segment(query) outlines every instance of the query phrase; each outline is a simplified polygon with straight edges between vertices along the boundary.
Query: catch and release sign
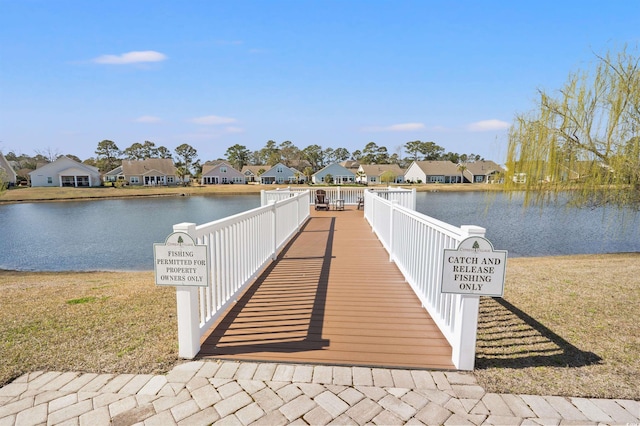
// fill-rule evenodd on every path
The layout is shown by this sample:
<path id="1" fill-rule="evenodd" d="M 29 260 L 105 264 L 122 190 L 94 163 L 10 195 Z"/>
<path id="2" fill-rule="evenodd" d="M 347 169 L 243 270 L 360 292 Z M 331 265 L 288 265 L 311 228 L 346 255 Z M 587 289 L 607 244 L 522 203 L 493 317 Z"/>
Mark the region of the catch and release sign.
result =
<path id="1" fill-rule="evenodd" d="M 461 242 L 456 249 L 445 249 L 444 254 L 441 293 L 450 293 L 502 297 L 504 292 L 504 285 L 507 251 L 494 250 L 491 242 L 482 237 L 469 237 Z"/>
<path id="2" fill-rule="evenodd" d="M 207 245 L 197 245 L 194 240 L 189 234 L 182 232 L 174 232 L 168 236 L 164 244 L 154 244 L 154 266 L 156 285 L 163 286 L 190 286 L 207 287 L 209 283 L 208 250 Z"/>

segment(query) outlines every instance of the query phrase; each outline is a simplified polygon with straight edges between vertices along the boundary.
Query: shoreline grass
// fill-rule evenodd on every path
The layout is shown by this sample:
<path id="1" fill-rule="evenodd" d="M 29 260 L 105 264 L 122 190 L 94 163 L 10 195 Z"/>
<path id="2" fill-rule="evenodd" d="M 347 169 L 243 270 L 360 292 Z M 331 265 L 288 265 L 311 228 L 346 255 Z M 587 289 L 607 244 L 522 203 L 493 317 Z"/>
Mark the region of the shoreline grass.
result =
<path id="1" fill-rule="evenodd" d="M 640 298 L 640 253 L 611 254 L 509 259 L 504 303 L 484 297 L 481 304 L 475 376 L 488 392 L 634 399 L 640 400 L 637 378 L 640 374 L 640 341 L 635 314 Z M 0 387 L 28 371 L 44 370 L 114 373 L 162 374 L 178 363 L 175 288 L 154 286 L 153 272 L 30 272 L 0 271 L 0 304 L 3 308 L 0 320 Z"/>

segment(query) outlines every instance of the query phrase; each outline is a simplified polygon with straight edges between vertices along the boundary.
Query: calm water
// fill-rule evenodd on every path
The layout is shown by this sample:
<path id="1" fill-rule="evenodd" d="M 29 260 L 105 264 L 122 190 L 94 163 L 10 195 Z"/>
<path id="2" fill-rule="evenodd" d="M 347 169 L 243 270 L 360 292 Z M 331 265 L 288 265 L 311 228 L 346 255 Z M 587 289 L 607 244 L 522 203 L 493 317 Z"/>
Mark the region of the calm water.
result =
<path id="1" fill-rule="evenodd" d="M 2 232 L 0 240 L 0 269 L 47 271 L 76 270 L 153 270 L 153 244 L 163 242 L 176 223 L 184 222 L 205 223 L 259 206 L 259 195 L 242 196 L 202 196 L 72 202 L 0 205 Z M 496 249 L 509 250 L 509 257 L 640 251 L 640 215 L 628 214 L 623 217 L 618 211 L 598 210 L 566 210 L 561 207 L 523 210 L 520 202 L 510 202 L 500 194 L 490 202 L 483 193 L 418 193 L 418 210 L 424 213 L 454 225 L 478 225 L 487 228 L 487 236 Z"/>

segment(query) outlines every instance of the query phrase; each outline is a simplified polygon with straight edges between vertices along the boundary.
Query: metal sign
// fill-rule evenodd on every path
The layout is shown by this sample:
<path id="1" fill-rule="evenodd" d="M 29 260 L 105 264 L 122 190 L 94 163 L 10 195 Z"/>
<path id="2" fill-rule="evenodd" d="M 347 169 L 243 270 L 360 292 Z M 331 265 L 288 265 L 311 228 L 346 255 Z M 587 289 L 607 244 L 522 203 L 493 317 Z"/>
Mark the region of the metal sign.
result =
<path id="1" fill-rule="evenodd" d="M 445 249 L 444 251 L 441 293 L 467 294 L 498 297 L 502 297 L 504 292 L 504 285 L 507 251 L 495 251 L 491 242 L 482 237 L 470 237 L 460 242 L 457 249 Z"/>
<path id="2" fill-rule="evenodd" d="M 192 286 L 205 287 L 209 286 L 208 249 L 207 245 L 196 245 L 192 237 L 186 233 L 182 232 L 174 232 L 168 236 L 164 244 L 154 243 L 154 268 L 156 285 L 163 286 Z"/>

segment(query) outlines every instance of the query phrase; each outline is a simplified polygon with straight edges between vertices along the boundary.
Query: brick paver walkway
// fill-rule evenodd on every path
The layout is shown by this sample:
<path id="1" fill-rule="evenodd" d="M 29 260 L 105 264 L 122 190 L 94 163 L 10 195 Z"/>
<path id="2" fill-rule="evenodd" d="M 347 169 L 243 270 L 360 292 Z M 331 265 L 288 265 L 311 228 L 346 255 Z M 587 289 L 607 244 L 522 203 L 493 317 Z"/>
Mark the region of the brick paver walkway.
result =
<path id="1" fill-rule="evenodd" d="M 35 372 L 24 375 L 0 389 L 0 425 L 211 425 L 278 425 L 293 424 L 388 425 L 403 424 L 420 425 L 507 424 L 511 425 L 618 424 L 625 425 L 640 424 L 640 401 L 614 400 L 486 393 L 470 373 L 316 365 L 261 363 L 207 360 L 186 362 L 178 365 L 166 375 L 99 374 L 64 372 Z"/>

